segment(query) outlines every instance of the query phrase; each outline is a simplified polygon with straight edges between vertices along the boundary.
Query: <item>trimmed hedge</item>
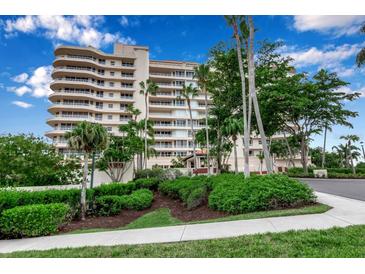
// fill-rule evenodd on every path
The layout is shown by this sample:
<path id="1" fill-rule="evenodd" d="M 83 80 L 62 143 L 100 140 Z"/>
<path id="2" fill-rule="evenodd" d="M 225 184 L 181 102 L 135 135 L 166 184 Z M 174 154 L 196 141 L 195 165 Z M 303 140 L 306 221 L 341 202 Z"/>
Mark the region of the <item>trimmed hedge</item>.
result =
<path id="1" fill-rule="evenodd" d="M 160 182 L 158 178 L 141 178 L 136 180 L 132 183 L 134 183 L 136 187 L 136 189 L 144 189 L 157 190 L 158 188 L 159 182 Z"/>
<path id="2" fill-rule="evenodd" d="M 94 211 L 96 215 L 106 216 L 110 216 L 119 214 L 122 209 L 142 210 L 151 206 L 153 199 L 153 194 L 150 190 L 146 189 L 141 189 L 136 191 L 129 195 L 124 195 L 120 196 L 116 195 L 108 195 L 99 197 L 95 199 L 94 207 Z"/>
<path id="3" fill-rule="evenodd" d="M 0 213 L 4 210 L 13 208 L 18 206 L 22 206 L 36 204 L 64 203 L 69 205 L 74 211 L 78 211 L 80 200 L 80 189 L 70 189 L 68 190 L 55 190 L 33 191 L 27 191 L 5 190 L 0 190 Z M 87 195 L 89 199 L 93 192 L 89 190 Z"/>
<path id="4" fill-rule="evenodd" d="M 211 186 L 210 178 L 203 176 L 196 176 L 194 177 L 181 177 L 175 180 L 170 181 L 166 181 L 159 184 L 159 188 L 160 192 L 174 199 L 179 199 L 183 201 L 189 209 L 197 207 L 203 204 L 207 200 L 207 196 Z"/>
<path id="5" fill-rule="evenodd" d="M 114 182 L 116 183 L 104 184 L 103 184 L 93 189 L 94 195 L 94 197 L 98 197 L 108 195 L 119 195 L 117 196 L 131 194 L 135 189 L 136 191 L 136 186 L 134 182 L 122 183 Z"/>
<path id="6" fill-rule="evenodd" d="M 312 203 L 316 200 L 312 190 L 307 185 L 303 184 L 296 180 L 283 175 L 267 175 L 265 176 L 252 176 L 239 182 L 229 182 L 218 184 L 212 191 L 209 196 L 209 207 L 213 209 L 227 212 L 235 214 L 251 212 L 256 211 L 276 209 L 294 207 Z"/>
<path id="7" fill-rule="evenodd" d="M 126 200 L 125 205 L 127 209 L 140 210 L 150 207 L 152 203 L 153 199 L 153 194 L 150 190 L 146 189 L 141 189 L 134 192 L 130 195 L 126 196 Z"/>
<path id="8" fill-rule="evenodd" d="M 51 203 L 53 204 L 41 205 L 35 205 L 19 206 L 3 211 L 0 218 L 0 230 L 3 235 L 10 238 L 28 237 L 45 236 L 57 232 L 60 226 L 67 222 L 70 211 L 70 205 L 59 203 Z"/>

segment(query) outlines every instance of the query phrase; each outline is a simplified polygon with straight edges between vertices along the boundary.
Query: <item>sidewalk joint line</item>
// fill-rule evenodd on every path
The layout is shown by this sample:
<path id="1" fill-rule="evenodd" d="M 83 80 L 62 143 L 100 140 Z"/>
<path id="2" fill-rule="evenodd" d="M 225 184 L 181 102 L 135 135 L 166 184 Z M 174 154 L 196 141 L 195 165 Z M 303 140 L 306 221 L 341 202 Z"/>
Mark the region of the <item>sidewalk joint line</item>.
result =
<path id="1" fill-rule="evenodd" d="M 184 228 L 182 232 L 181 236 L 179 240 L 179 242 L 181 242 L 185 231 L 187 225 L 184 225 Z"/>

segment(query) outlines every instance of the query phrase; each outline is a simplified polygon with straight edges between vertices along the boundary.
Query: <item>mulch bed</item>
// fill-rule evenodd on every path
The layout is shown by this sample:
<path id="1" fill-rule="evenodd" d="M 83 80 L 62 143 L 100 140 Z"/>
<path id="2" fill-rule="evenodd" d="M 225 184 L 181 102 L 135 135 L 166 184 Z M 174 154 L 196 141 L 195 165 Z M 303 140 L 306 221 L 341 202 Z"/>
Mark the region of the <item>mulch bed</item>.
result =
<path id="1" fill-rule="evenodd" d="M 201 206 L 192 210 L 188 210 L 181 201 L 172 199 L 157 192 L 154 194 L 154 200 L 150 208 L 141 211 L 127 210 L 122 210 L 119 215 L 104 217 L 96 217 L 92 216 L 88 217 L 84 221 L 80 220 L 74 220 L 59 231 L 62 233 L 69 232 L 75 230 L 91 228 L 116 228 L 125 226 L 145 214 L 153 211 L 159 208 L 169 208 L 171 212 L 172 216 L 184 222 L 203 220 L 213 219 L 227 216 L 231 214 L 212 210 L 206 205 Z"/>

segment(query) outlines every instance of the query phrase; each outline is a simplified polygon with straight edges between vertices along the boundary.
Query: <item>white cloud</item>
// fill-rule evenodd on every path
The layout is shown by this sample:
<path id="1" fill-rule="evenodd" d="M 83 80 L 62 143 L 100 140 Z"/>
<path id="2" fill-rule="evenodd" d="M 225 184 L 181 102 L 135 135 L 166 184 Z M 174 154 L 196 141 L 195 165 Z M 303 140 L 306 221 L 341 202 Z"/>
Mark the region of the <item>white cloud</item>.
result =
<path id="1" fill-rule="evenodd" d="M 19 17 L 15 19 L 9 19 L 3 22 L 6 37 L 11 37 L 15 35 L 19 32 L 24 33 L 31 33 L 38 34 L 52 40 L 53 43 L 57 43 L 57 41 L 76 43 L 85 46 L 91 45 L 98 48 L 111 43 L 119 41 L 126 43 L 135 44 L 135 40 L 130 37 L 125 37 L 118 33 L 114 34 L 97 30 L 104 20 L 102 16 L 62 16 L 58 15 L 54 16 L 43 15 L 39 16 L 31 16 Z"/>
<path id="2" fill-rule="evenodd" d="M 7 90 L 11 92 L 13 92 L 17 95 L 19 96 L 23 96 L 26 93 L 31 93 L 32 90 L 28 87 L 26 86 L 22 86 L 20 87 L 8 87 Z"/>
<path id="3" fill-rule="evenodd" d="M 27 109 L 28 108 L 32 107 L 33 105 L 26 102 L 20 101 L 14 101 L 11 103 L 19 107 Z"/>
<path id="4" fill-rule="evenodd" d="M 353 57 L 359 52 L 361 48 L 365 46 L 365 41 L 364 43 L 352 44 L 345 44 L 337 46 L 333 45 L 326 45 L 321 48 L 314 47 L 303 49 L 298 48 L 298 46 L 289 46 L 285 45 L 278 50 L 279 53 L 285 56 L 289 56 L 294 59 L 292 63 L 297 68 L 306 68 L 317 67 L 317 69 L 324 68 L 337 73 L 341 77 L 348 77 L 352 76 L 356 73 L 356 69 L 355 65 L 348 67 L 344 65 L 344 62 Z"/>
<path id="5" fill-rule="evenodd" d="M 37 68 L 27 82 L 27 86 L 28 84 L 32 90 L 32 96 L 37 97 L 48 97 L 52 92 L 52 91 L 49 86 L 49 85 L 52 80 L 51 74 L 52 70 L 52 66 L 43 66 Z"/>
<path id="6" fill-rule="evenodd" d="M 302 32 L 309 31 L 315 31 L 330 34 L 336 36 L 336 37 L 344 35 L 351 35 L 359 32 L 361 26 L 365 21 L 365 16 L 347 15 L 341 15 L 337 16 L 329 15 L 298 15 L 294 17 L 294 28 L 298 31 Z"/>
<path id="7" fill-rule="evenodd" d="M 28 79 L 29 75 L 26 73 L 22 73 L 18 75 L 13 77 L 12 80 L 15 82 L 19 83 L 23 83 Z"/>
<path id="8" fill-rule="evenodd" d="M 19 96 L 22 96 L 28 92 L 31 96 L 40 98 L 41 97 L 48 97 L 52 92 L 49 85 L 52 80 L 51 75 L 52 70 L 52 66 L 41 66 L 34 70 L 31 76 L 24 77 L 22 78 L 24 85 L 17 87 L 12 86 L 7 88 L 8 91 L 13 92 Z M 19 75 L 11 79 L 15 82 L 20 82 L 16 79 Z"/>

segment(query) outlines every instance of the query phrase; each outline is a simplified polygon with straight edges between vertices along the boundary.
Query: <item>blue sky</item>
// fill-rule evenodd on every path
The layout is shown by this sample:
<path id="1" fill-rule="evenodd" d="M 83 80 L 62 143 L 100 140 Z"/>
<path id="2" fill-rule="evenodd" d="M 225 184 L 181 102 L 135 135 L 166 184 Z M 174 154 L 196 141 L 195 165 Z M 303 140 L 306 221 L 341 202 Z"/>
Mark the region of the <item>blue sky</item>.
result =
<path id="1" fill-rule="evenodd" d="M 53 58 L 53 50 L 58 44 L 92 45 L 108 52 L 112 51 L 113 42 L 120 41 L 126 43 L 150 46 L 151 58 L 205 62 L 208 50 L 220 41 L 231 42 L 232 30 L 226 26 L 223 16 L 25 16 L 0 16 L 0 133 L 33 133 L 41 137 L 49 128 L 45 121 L 51 116 L 47 111 L 49 104 L 47 97 L 50 91 L 48 86 Z M 351 120 L 355 128 L 334 127 L 333 132 L 329 134 L 329 148 L 339 143 L 339 136 L 350 133 L 359 135 L 365 141 L 365 69 L 357 69 L 354 64 L 356 54 L 365 44 L 365 37 L 358 32 L 361 23 L 365 21 L 365 16 L 254 16 L 257 31 L 256 40 L 266 39 L 270 41 L 283 40 L 285 45 L 281 50 L 283 54 L 294 57 L 296 69 L 314 73 L 320 68 L 326 68 L 339 74 L 341 78 L 351 83 L 344 91 L 350 92 L 359 91 L 363 96 L 355 102 L 347 102 L 346 107 L 359 112 L 359 117 Z M 323 142 L 321 136 L 314 136 L 313 145 L 319 145 Z"/>

